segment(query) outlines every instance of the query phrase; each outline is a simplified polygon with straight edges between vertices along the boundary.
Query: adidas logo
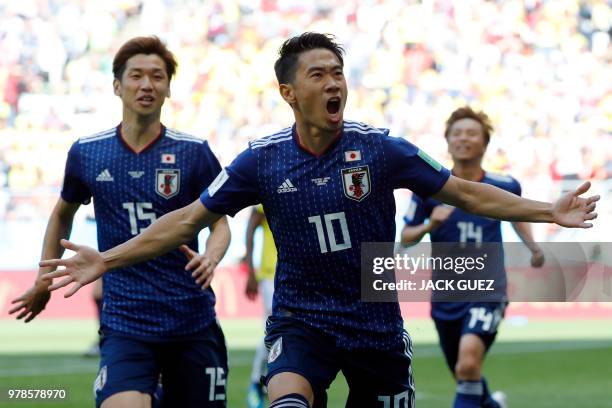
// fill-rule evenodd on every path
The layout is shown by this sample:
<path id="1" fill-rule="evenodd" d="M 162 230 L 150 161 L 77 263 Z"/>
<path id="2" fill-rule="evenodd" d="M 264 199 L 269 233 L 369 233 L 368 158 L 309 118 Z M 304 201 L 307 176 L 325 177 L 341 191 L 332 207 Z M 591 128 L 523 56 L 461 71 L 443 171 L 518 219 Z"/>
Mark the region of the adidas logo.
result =
<path id="1" fill-rule="evenodd" d="M 108 169 L 104 169 L 96 178 L 96 181 L 114 181 L 114 179 L 111 175 Z"/>
<path id="2" fill-rule="evenodd" d="M 297 191 L 297 188 L 293 186 L 293 185 L 289 179 L 286 179 L 278 188 L 277 192 L 280 193 L 284 193 L 293 192 Z"/>

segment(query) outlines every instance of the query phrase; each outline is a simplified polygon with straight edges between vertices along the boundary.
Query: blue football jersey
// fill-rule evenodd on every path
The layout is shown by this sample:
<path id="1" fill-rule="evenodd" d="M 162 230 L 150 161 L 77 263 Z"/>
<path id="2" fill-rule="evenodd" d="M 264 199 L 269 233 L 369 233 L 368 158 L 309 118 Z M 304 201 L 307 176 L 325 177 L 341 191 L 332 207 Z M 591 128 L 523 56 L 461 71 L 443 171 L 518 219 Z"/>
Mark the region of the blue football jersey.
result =
<path id="1" fill-rule="evenodd" d="M 455 208 L 447 220 L 436 229 L 430 233 L 432 243 L 481 242 L 502 242 L 501 224 L 499 220 L 479 216 L 466 212 L 459 208 Z M 411 226 L 420 225 L 428 219 L 436 206 L 445 204 L 432 198 L 424 199 L 417 195 L 413 195 L 404 220 L 406 224 Z M 447 320 L 457 319 L 469 310 L 471 302 L 432 302 L 432 317 Z M 518 181 L 509 176 L 486 172 L 483 176 L 481 182 L 492 185 L 521 196 L 521 187 Z M 506 277 L 504 263 L 503 249 L 500 244 L 498 253 L 487 262 L 487 278 L 493 279 L 505 289 L 506 283 Z"/>
<path id="2" fill-rule="evenodd" d="M 221 166 L 205 141 L 162 126 L 161 134 L 139 153 L 134 152 L 123 139 L 120 126 L 76 141 L 69 151 L 61 196 L 66 202 L 87 203 L 93 198 L 97 227 L 98 246 L 100 251 L 105 251 L 132 238 L 161 216 L 192 203 L 221 171 Z M 215 296 L 211 289 L 202 291 L 191 276 L 191 272 L 185 271 L 186 258 L 178 249 L 146 262 L 110 271 L 103 276 L 103 307 L 101 319 L 101 327 L 131 335 L 155 338 L 173 338 L 194 335 L 203 332 L 215 318 Z M 198 251 L 198 243 L 196 239 L 188 245 L 194 250 Z"/>
<path id="3" fill-rule="evenodd" d="M 401 346 L 403 324 L 398 303 L 369 303 L 360 301 L 360 243 L 365 242 L 393 242 L 395 235 L 395 204 L 393 189 L 408 188 L 425 198 L 437 192 L 449 178 L 449 172 L 413 145 L 401 138 L 390 137 L 387 129 L 378 129 L 356 122 L 345 122 L 337 139 L 323 154 L 315 155 L 300 146 L 295 126 L 255 141 L 226 168 L 201 196 L 202 203 L 213 212 L 233 215 L 242 208 L 262 202 L 278 251 L 273 310 L 275 316 L 288 314 L 333 336 L 338 346 L 345 349 L 367 348 L 384 349 Z"/>

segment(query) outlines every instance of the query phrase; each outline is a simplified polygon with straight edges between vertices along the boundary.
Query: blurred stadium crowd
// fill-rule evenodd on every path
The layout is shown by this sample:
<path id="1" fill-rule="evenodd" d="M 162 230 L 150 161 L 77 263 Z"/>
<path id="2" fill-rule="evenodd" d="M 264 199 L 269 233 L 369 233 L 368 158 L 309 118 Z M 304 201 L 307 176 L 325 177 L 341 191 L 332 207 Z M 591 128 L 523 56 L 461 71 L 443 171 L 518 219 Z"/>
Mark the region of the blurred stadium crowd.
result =
<path id="1" fill-rule="evenodd" d="M 273 65 L 278 47 L 287 36 L 305 31 L 333 32 L 347 49 L 345 68 L 350 90 L 345 117 L 392 129 L 394 135 L 406 137 L 435 157 L 448 161 L 443 133 L 444 122 L 453 109 L 467 102 L 491 115 L 495 128 L 485 164 L 486 169 L 512 174 L 523 183 L 524 196 L 548 200 L 559 192 L 553 188 L 555 180 L 612 179 L 612 92 L 611 69 L 612 1 L 606 0 L 459 0 L 351 0 L 347 1 L 251 0 L 11 0 L 0 2 L 0 220 L 46 219 L 58 194 L 67 150 L 74 139 L 117 125 L 121 116 L 121 103 L 112 93 L 112 57 L 120 45 L 132 36 L 156 34 L 166 41 L 180 63 L 162 118 L 165 124 L 208 140 L 224 166 L 251 140 L 292 124 L 292 114 L 278 94 Z"/>

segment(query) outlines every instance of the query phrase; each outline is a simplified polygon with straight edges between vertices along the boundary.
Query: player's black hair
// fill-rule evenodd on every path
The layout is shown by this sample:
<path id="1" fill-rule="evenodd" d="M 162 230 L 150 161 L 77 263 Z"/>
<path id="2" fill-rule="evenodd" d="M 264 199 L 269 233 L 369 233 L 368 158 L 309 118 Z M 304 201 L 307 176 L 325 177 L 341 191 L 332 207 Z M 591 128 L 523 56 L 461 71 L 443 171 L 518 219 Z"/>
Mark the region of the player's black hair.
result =
<path id="1" fill-rule="evenodd" d="M 336 42 L 335 36 L 330 34 L 326 34 L 311 32 L 306 32 L 298 36 L 293 37 L 285 41 L 279 50 L 279 57 L 276 61 L 274 67 L 276 76 L 279 84 L 287 84 L 294 80 L 297 67 L 297 62 L 300 54 L 307 51 L 315 49 L 327 49 L 334 53 L 343 67 L 343 60 L 344 48 Z"/>
<path id="2" fill-rule="evenodd" d="M 113 74 L 115 79 L 121 80 L 126 67 L 127 60 L 133 56 L 139 54 L 143 54 L 147 55 L 154 54 L 158 55 L 164 62 L 166 66 L 166 72 L 169 80 L 171 80 L 176 71 L 178 65 L 174 56 L 167 48 L 165 44 L 156 36 L 148 37 L 136 37 L 123 44 L 115 56 L 113 62 Z"/>

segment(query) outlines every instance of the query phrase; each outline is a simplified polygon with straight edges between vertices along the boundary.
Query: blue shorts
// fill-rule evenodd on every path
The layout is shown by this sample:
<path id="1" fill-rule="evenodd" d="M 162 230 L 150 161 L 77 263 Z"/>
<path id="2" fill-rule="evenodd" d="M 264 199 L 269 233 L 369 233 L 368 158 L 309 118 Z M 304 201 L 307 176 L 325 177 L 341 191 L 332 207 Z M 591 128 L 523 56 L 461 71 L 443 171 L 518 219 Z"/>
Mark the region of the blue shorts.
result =
<path id="1" fill-rule="evenodd" d="M 346 406 L 350 408 L 383 406 L 393 408 L 414 408 L 415 389 L 412 374 L 412 342 L 407 332 L 403 333 L 403 345 L 394 350 L 345 350 L 337 348 L 333 337 L 292 317 L 269 317 L 266 329 L 266 344 L 269 348 L 268 367 L 268 374 L 265 379 L 266 384 L 274 375 L 284 372 L 294 372 L 304 377 L 309 381 L 314 393 L 314 408 L 327 407 L 327 390 L 339 371 L 343 372 L 349 387 L 349 393 Z"/>
<path id="2" fill-rule="evenodd" d="M 453 374 L 458 359 L 459 343 L 462 336 L 466 334 L 475 334 L 484 342 L 486 352 L 493 343 L 497 334 L 497 328 L 503 317 L 507 303 L 491 303 L 483 302 L 481 303 L 473 303 L 460 318 L 451 320 L 446 320 L 434 318 L 435 325 L 438 333 L 440 345 L 444 354 L 446 363 Z"/>
<path id="3" fill-rule="evenodd" d="M 137 339 L 121 333 L 102 330 L 100 371 L 94 385 L 94 391 L 96 399 L 96 407 L 100 407 L 105 399 L 119 392 L 134 391 L 154 395 L 161 375 L 163 390 L 160 407 L 226 407 L 226 377 L 228 372 L 227 353 L 224 336 L 217 322 L 213 322 L 203 335 L 194 338 L 166 341 L 161 341 Z"/>

